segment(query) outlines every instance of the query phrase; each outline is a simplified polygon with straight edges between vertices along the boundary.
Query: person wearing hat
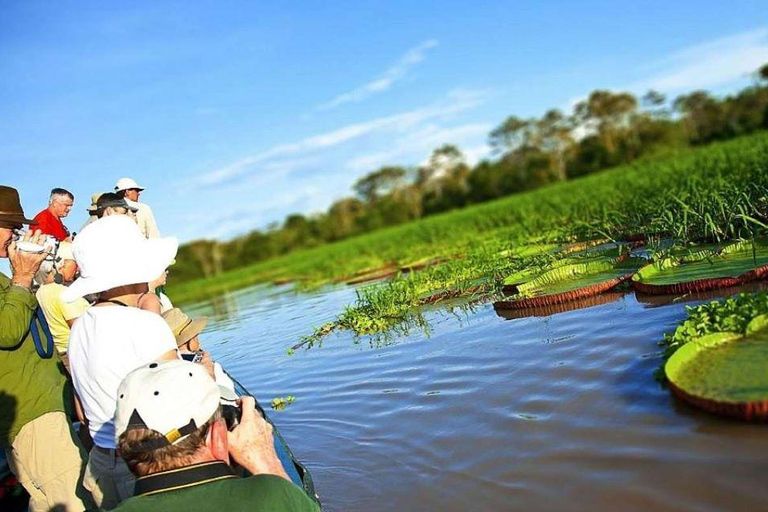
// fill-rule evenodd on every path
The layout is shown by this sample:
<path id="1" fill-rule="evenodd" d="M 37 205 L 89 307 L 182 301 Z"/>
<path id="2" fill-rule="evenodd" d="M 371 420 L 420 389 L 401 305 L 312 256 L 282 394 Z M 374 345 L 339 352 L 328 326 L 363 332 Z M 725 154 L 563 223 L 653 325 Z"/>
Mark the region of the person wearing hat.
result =
<path id="1" fill-rule="evenodd" d="M 119 512 L 182 510 L 208 511 L 297 512 L 319 512 L 319 508 L 304 491 L 290 481 L 275 451 L 272 426 L 256 411 L 254 398 L 248 396 L 240 397 L 240 423 L 230 432 L 221 416 L 219 390 L 217 385 L 200 365 L 184 361 L 147 363 L 128 374 L 118 389 L 115 428 L 119 449 L 125 461 L 137 477 L 135 496 L 118 506 Z M 230 457 L 253 476 L 237 477 L 230 466 Z"/>
<path id="2" fill-rule="evenodd" d="M 40 230 L 43 234 L 47 234 L 55 237 L 58 241 L 71 240 L 71 236 L 69 231 L 63 223 L 61 219 L 67 216 L 71 210 L 74 204 L 74 195 L 66 189 L 60 188 L 55 188 L 51 190 L 49 201 L 49 205 L 35 216 L 32 228 Z"/>
<path id="3" fill-rule="evenodd" d="M 200 362 L 214 378 L 220 389 L 222 398 L 232 401 L 237 398 L 234 389 L 234 382 L 224 371 L 220 364 L 211 360 L 208 353 L 202 350 L 199 335 L 205 327 L 208 321 L 208 317 L 191 318 L 178 308 L 173 308 L 161 314 L 173 332 L 181 357 L 190 360 L 190 356 L 195 356 L 199 351 L 202 356 Z"/>
<path id="4" fill-rule="evenodd" d="M 67 380 L 59 369 L 55 358 L 45 359 L 38 355 L 32 328 L 38 333 L 44 346 L 49 341 L 39 321 L 33 320 L 38 303 L 31 291 L 33 277 L 48 254 L 21 251 L 13 239 L 23 224 L 33 224 L 32 220 L 25 217 L 16 189 L 0 185 L 0 258 L 9 258 L 12 270 L 11 279 L 0 273 L 0 448 L 5 450 L 10 468 L 30 495 L 29 510 L 34 511 L 50 510 L 83 511 L 90 502 L 88 495 L 78 483 L 82 475 L 84 463 L 82 449 L 74 437 L 64 401 L 67 391 Z M 41 243 L 43 235 L 38 231 L 24 234 L 22 242 Z"/>
<path id="5" fill-rule="evenodd" d="M 127 215 L 136 221 L 137 208 L 128 204 L 127 200 L 116 193 L 109 192 L 101 195 L 97 202 L 97 213 L 99 218 L 112 215 Z"/>
<path id="6" fill-rule="evenodd" d="M 90 206 L 86 209 L 89 213 L 89 217 L 80 230 L 81 232 L 89 225 L 100 217 L 97 213 L 97 202 L 102 193 L 97 193 L 91 195 L 91 202 Z"/>
<path id="7" fill-rule="evenodd" d="M 117 182 L 115 188 L 115 192 L 125 199 L 130 206 L 137 208 L 136 219 L 140 229 L 146 238 L 157 238 L 161 236 L 158 228 L 151 208 L 145 203 L 139 203 L 139 197 L 144 188 L 139 186 L 132 178 L 120 178 Z"/>
<path id="8" fill-rule="evenodd" d="M 95 221 L 74 240 L 73 253 L 81 274 L 61 295 L 63 301 L 73 301 L 87 295 L 97 294 L 97 300 L 71 327 L 68 354 L 74 387 L 82 405 L 95 446 L 90 451 L 83 483 L 101 508 L 110 510 L 133 494 L 134 478 L 116 451 L 114 417 L 118 385 L 130 371 L 150 361 L 179 358 L 174 334 L 160 316 L 137 308 L 137 302 L 148 290 L 147 283 L 165 269 L 175 257 L 179 245 L 175 238 L 146 239 L 133 220 L 124 215 L 109 215 Z"/>
<path id="9" fill-rule="evenodd" d="M 68 371 L 69 367 L 67 352 L 70 330 L 75 320 L 81 316 L 90 305 L 84 298 L 79 298 L 73 302 L 65 302 L 61 300 L 61 294 L 74 279 L 77 271 L 77 266 L 72 252 L 71 243 L 67 242 L 61 242 L 56 251 L 53 261 L 47 261 L 42 265 L 35 278 L 41 286 L 36 293 L 36 297 L 45 317 L 54 340 L 54 345 L 58 354 Z"/>

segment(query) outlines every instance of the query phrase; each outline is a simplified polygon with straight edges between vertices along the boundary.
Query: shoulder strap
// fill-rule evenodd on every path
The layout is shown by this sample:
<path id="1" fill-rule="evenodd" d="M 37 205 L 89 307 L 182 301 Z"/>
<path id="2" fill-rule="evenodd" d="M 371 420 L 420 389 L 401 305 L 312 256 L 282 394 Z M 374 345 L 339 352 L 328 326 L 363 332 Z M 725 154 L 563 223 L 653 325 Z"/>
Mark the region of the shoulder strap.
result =
<path id="1" fill-rule="evenodd" d="M 114 299 L 98 299 L 94 304 L 94 305 L 99 304 L 109 303 L 118 305 L 126 307 L 128 307 L 129 306 L 121 301 Z"/>
<path id="2" fill-rule="evenodd" d="M 53 339 L 46 319 L 40 307 L 36 308 L 30 323 L 30 330 L 36 350 L 39 356 L 44 359 L 50 359 L 53 355 L 54 346 L 53 343 Z M 47 342 L 47 344 L 44 348 L 38 327 L 38 323 L 40 325 Z"/>

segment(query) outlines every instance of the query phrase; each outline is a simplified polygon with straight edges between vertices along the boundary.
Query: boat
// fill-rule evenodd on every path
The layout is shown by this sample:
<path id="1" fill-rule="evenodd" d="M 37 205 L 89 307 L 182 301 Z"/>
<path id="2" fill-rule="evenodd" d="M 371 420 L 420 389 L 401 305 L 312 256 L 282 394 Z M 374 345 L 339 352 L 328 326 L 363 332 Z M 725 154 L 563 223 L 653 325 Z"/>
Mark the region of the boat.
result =
<path id="1" fill-rule="evenodd" d="M 252 396 L 256 403 L 256 408 L 273 428 L 274 443 L 276 452 L 285 470 L 292 482 L 301 488 L 318 506 L 322 506 L 318 495 L 315 490 L 313 479 L 305 465 L 296 458 L 275 424 L 260 404 L 257 398 L 236 380 L 231 375 L 227 374 L 235 385 L 235 393 L 239 396 Z M 28 495 L 10 470 L 4 451 L 0 451 L 0 511 L 7 512 L 22 512 L 27 510 Z M 241 476 L 248 476 L 248 472 L 240 467 L 235 467 L 235 472 Z M 75 422 L 73 426 L 77 432 L 80 426 L 79 422 Z"/>

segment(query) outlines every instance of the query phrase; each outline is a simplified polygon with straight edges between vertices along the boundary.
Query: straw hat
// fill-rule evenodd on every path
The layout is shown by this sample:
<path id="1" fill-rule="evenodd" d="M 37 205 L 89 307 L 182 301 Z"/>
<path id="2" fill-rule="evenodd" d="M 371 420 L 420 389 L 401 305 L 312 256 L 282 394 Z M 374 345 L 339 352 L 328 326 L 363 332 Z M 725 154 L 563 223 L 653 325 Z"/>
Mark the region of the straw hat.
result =
<path id="1" fill-rule="evenodd" d="M 90 205 L 86 210 L 93 215 L 94 214 L 96 213 L 97 209 L 97 204 L 99 197 L 101 197 L 102 193 L 95 193 L 97 194 L 92 194 L 91 199 L 91 203 Z"/>
<path id="2" fill-rule="evenodd" d="M 80 276 L 61 295 L 62 301 L 71 302 L 86 295 L 100 292 L 120 286 L 150 282 L 163 272 L 174 258 L 178 249 L 178 241 L 173 237 L 146 239 L 132 219 L 123 215 L 115 215 L 101 218 L 90 224 L 87 230 L 83 230 L 73 243 L 73 254 L 80 270 Z"/>
<path id="3" fill-rule="evenodd" d="M 208 321 L 208 317 L 201 317 L 193 319 L 187 315 L 179 308 L 173 308 L 161 314 L 171 329 L 176 339 L 177 346 L 181 346 L 196 336 L 200 334 L 205 327 Z"/>

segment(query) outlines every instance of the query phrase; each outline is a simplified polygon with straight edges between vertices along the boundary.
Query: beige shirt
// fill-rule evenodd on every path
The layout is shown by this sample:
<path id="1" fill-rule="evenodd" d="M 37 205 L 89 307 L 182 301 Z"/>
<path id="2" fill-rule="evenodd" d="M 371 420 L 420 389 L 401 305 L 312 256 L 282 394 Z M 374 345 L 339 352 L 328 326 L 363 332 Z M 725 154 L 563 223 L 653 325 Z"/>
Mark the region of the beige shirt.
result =
<path id="1" fill-rule="evenodd" d="M 152 211 L 150 207 L 145 203 L 135 202 L 125 197 L 126 202 L 131 206 L 137 208 L 136 217 L 137 223 L 141 231 L 147 239 L 158 238 L 161 236 Z"/>

